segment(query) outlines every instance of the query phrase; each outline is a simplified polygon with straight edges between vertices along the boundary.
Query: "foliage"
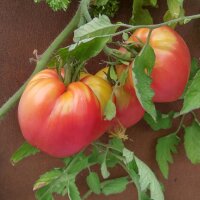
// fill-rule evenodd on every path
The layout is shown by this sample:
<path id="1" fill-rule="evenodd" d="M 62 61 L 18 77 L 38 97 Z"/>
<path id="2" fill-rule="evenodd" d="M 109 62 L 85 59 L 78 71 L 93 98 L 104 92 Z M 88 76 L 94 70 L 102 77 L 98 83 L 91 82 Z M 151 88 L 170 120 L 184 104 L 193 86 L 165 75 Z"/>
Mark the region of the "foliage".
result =
<path id="1" fill-rule="evenodd" d="M 157 0 L 135 0 L 133 1 L 132 16 L 130 22 L 131 24 L 136 25 L 146 25 L 153 24 L 153 19 L 148 9 L 144 8 L 146 6 L 151 6 L 156 7 L 157 5 Z"/>
<path id="2" fill-rule="evenodd" d="M 71 2 L 71 0 L 45 0 L 47 4 L 48 4 L 50 8 L 52 8 L 53 11 L 63 10 L 66 11 Z M 43 0 L 34 0 L 35 3 L 39 3 Z"/>
<path id="3" fill-rule="evenodd" d="M 116 14 L 120 6 L 120 0 L 96 0 L 94 4 L 92 5 L 91 6 L 90 12 L 93 17 L 97 17 L 100 14 L 107 15 L 109 17 L 114 17 Z"/>
<path id="4" fill-rule="evenodd" d="M 151 115 L 154 120 L 156 120 L 156 112 L 155 107 L 152 101 L 154 94 L 153 90 L 152 90 L 150 85 L 151 85 L 152 80 L 150 77 L 155 61 L 155 56 L 153 48 L 148 44 L 146 44 L 141 51 L 141 53 L 136 57 L 134 62 L 132 65 L 133 77 L 133 81 L 135 84 L 136 96 L 137 94 L 138 99 L 145 110 L 145 111 Z M 146 75 L 145 71 L 145 69 L 148 73 Z"/>
<path id="5" fill-rule="evenodd" d="M 157 142 L 156 149 L 156 159 L 158 163 L 160 169 L 162 173 L 165 178 L 168 178 L 169 169 L 168 165 L 168 161 L 170 163 L 174 162 L 173 161 L 171 153 L 176 153 L 176 147 L 180 141 L 179 137 L 174 133 L 171 134 L 160 138 L 159 138 Z"/>

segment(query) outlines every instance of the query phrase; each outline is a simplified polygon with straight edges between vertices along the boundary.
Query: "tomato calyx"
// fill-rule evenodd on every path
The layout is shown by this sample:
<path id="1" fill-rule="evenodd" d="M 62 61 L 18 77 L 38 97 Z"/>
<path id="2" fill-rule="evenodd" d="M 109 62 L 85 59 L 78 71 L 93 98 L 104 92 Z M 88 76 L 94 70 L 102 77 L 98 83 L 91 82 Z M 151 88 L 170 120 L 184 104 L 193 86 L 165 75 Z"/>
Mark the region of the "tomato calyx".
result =
<path id="1" fill-rule="evenodd" d="M 126 134 L 126 130 L 127 130 L 117 118 L 115 124 L 115 125 L 111 127 L 108 131 L 109 137 L 113 138 L 117 138 L 122 140 L 125 141 L 129 139 L 128 135 Z"/>

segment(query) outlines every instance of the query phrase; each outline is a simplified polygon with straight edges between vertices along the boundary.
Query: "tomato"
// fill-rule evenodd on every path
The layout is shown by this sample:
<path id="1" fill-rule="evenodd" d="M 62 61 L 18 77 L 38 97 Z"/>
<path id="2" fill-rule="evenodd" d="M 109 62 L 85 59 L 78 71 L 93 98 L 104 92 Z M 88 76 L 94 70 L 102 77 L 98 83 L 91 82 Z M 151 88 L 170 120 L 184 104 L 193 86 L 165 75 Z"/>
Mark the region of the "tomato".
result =
<path id="1" fill-rule="evenodd" d="M 117 123 L 118 119 L 123 126 L 127 128 L 137 123 L 142 118 L 144 114 L 144 110 L 140 104 L 137 98 L 135 93 L 129 93 L 129 92 L 125 90 L 123 86 L 121 86 L 116 89 L 114 94 L 115 94 L 116 107 L 117 111 L 116 118 L 115 122 Z M 108 71 L 108 67 L 107 67 L 97 72 L 96 76 L 98 76 L 106 80 L 107 80 L 107 78 L 106 74 Z"/>
<path id="2" fill-rule="evenodd" d="M 26 88 L 20 100 L 18 110 L 18 117 L 21 130 L 24 137 L 29 143 L 50 155 L 57 157 L 62 157 L 69 156 L 79 151 L 101 136 L 109 126 L 109 122 L 106 122 L 103 117 L 103 111 L 105 103 L 110 97 L 112 90 L 111 86 L 106 81 L 102 80 L 102 82 L 99 77 L 90 76 L 92 80 L 98 82 L 97 91 L 93 92 L 96 86 L 90 81 L 80 81 L 71 83 L 66 87 L 62 81 L 60 81 L 59 77 L 55 70 L 47 69 L 40 72 L 31 79 Z M 101 84 L 103 85 L 101 90 Z"/>
<path id="3" fill-rule="evenodd" d="M 155 102 L 169 102 L 176 101 L 182 94 L 184 90 L 188 80 L 190 71 L 190 55 L 189 50 L 186 44 L 180 35 L 168 26 L 163 26 L 153 30 L 150 39 L 150 44 L 154 50 L 156 58 L 154 67 L 152 73 L 152 84 L 151 86 L 155 93 L 153 100 Z M 145 43 L 147 39 L 149 33 L 149 29 L 145 28 L 140 28 L 133 33 L 129 39 L 128 42 L 138 41 L 139 40 Z M 133 85 L 132 77 L 132 73 L 130 69 L 129 74 L 129 80 L 127 81 L 126 88 L 131 92 L 135 93 Z"/>

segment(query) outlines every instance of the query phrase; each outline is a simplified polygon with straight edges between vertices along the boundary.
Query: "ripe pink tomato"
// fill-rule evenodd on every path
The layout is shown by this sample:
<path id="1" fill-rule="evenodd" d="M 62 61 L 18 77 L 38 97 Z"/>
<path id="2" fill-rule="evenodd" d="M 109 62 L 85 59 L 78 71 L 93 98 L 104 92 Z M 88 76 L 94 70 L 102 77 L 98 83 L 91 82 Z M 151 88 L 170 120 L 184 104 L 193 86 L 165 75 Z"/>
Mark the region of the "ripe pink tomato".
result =
<path id="1" fill-rule="evenodd" d="M 152 87 L 155 93 L 153 100 L 155 102 L 169 102 L 176 101 L 182 95 L 188 80 L 190 72 L 190 55 L 189 50 L 186 44 L 180 35 L 175 31 L 171 28 L 167 26 L 162 26 L 164 27 L 157 28 L 152 31 L 150 39 L 150 44 L 154 50 L 156 58 L 154 67 L 152 73 L 152 83 L 151 87 Z M 139 40 L 145 43 L 147 39 L 150 30 L 146 28 L 142 28 L 135 31 L 131 36 L 128 41 L 129 42 L 137 41 Z M 129 74 L 129 79 L 126 84 L 126 88 L 131 92 L 135 93 L 133 86 L 132 76 L 132 72 L 130 69 Z"/>
<path id="2" fill-rule="evenodd" d="M 112 90 L 111 86 L 104 80 L 101 81 L 99 77 L 96 78 L 92 76 L 93 81 L 99 84 L 95 92 L 96 85 L 86 81 L 80 81 L 71 83 L 66 87 L 62 81 L 60 81 L 59 77 L 55 70 L 47 69 L 40 72 L 33 77 L 28 84 L 20 100 L 18 110 L 18 117 L 21 130 L 24 137 L 29 143 L 50 155 L 57 157 L 62 157 L 69 156 L 81 150 L 99 137 L 105 132 L 109 125 L 109 123 L 104 120 L 102 111 L 105 103 L 110 97 Z M 101 89 L 101 83 L 103 86 Z"/>

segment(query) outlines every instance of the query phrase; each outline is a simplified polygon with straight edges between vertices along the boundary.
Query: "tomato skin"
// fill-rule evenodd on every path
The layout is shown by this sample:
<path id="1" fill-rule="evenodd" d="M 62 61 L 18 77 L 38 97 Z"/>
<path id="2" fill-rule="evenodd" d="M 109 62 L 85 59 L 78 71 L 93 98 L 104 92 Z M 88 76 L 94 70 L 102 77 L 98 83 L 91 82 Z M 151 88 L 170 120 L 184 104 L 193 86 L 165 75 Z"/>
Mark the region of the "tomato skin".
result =
<path id="1" fill-rule="evenodd" d="M 144 110 L 140 104 L 137 98 L 135 93 L 130 93 L 129 91 L 125 90 L 123 86 L 117 88 L 114 94 L 115 94 L 115 100 L 117 112 L 116 114 L 116 118 L 114 122 L 115 123 L 117 123 L 119 121 L 123 126 L 127 128 L 135 124 L 142 119 L 144 114 Z M 96 76 L 98 76 L 104 79 L 104 80 L 108 80 L 107 79 L 106 73 L 108 73 L 108 67 L 106 67 L 96 73 Z M 125 68 L 121 67 L 123 68 L 118 68 L 118 73 L 120 76 L 120 72 L 122 72 Z"/>
<path id="2" fill-rule="evenodd" d="M 28 84 L 20 100 L 18 110 L 18 117 L 21 130 L 24 137 L 29 143 L 50 155 L 57 157 L 66 157 L 78 152 L 104 133 L 107 126 L 105 125 L 101 125 L 104 120 L 103 119 L 100 102 L 88 85 L 83 82 L 73 82 L 66 87 L 60 80 L 55 70 L 47 69 L 40 72 L 32 78 L 32 79 Z"/>
<path id="3" fill-rule="evenodd" d="M 80 80 L 84 83 L 91 89 L 98 99 L 100 104 L 101 110 L 101 115 L 104 116 L 104 113 L 105 107 L 108 101 L 110 100 L 112 92 L 112 88 L 110 84 L 105 80 L 102 78 L 98 76 L 90 75 L 92 74 L 87 74 L 87 76 L 85 76 Z M 101 130 L 103 129 L 104 131 L 108 129 L 109 129 L 110 125 L 111 127 L 113 123 L 112 119 L 111 121 L 106 120 L 102 120 L 100 124 L 99 122 L 99 127 L 96 129 Z M 113 100 L 114 102 L 114 99 Z"/>
<path id="4" fill-rule="evenodd" d="M 176 101 L 182 94 L 184 90 L 188 80 L 190 72 L 190 53 L 188 48 L 186 44 L 180 35 L 168 26 L 162 26 L 164 27 L 157 28 L 153 30 L 150 39 L 150 44 L 153 48 L 156 56 L 155 65 L 152 72 L 152 84 L 151 86 L 155 93 L 153 100 L 155 102 L 169 102 Z M 129 39 L 128 42 L 141 40 L 145 43 L 148 37 L 149 29 L 145 28 L 142 28 L 135 31 Z M 129 83 L 126 84 L 126 86 L 129 91 L 133 90 L 132 73 L 129 73 Z M 130 89 L 130 85 L 132 85 L 132 89 Z"/>

